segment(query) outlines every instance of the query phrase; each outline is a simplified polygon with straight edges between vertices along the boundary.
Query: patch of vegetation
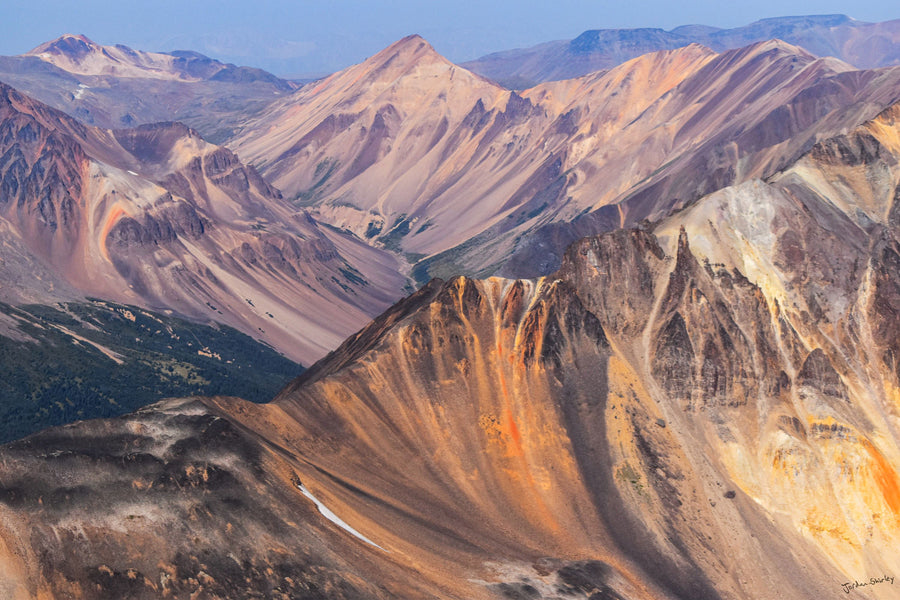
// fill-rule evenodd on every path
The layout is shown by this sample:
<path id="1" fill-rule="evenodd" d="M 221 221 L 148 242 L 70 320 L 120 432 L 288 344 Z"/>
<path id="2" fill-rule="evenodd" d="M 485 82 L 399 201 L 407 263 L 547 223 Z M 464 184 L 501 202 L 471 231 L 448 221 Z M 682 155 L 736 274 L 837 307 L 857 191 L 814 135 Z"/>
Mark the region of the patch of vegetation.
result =
<path id="1" fill-rule="evenodd" d="M 368 223 L 366 231 L 364 235 L 366 239 L 370 239 L 380 234 L 383 227 L 383 223 L 374 221 Z"/>
<path id="2" fill-rule="evenodd" d="M 13 440 L 47 427 L 83 419 L 118 416 L 167 397 L 198 395 L 233 395 L 257 402 L 269 401 L 290 380 L 304 369 L 268 346 L 232 328 L 215 324 L 205 325 L 132 307 L 96 300 L 54 306 L 32 305 L 15 307 L 0 302 L 0 312 L 16 323 L 17 332 L 0 337 L 0 443 Z"/>
<path id="3" fill-rule="evenodd" d="M 404 252 L 403 256 L 408 263 L 412 265 L 416 264 L 428 255 L 421 253 L 408 252 Z"/>
<path id="4" fill-rule="evenodd" d="M 378 239 L 386 249 L 399 253 L 401 251 L 400 244 L 403 238 L 409 234 L 411 223 L 406 214 L 400 214 L 398 219 L 388 233 Z"/>
<path id="5" fill-rule="evenodd" d="M 464 275 L 479 278 L 487 277 L 493 275 L 502 262 L 502 258 L 483 268 L 474 270 L 466 264 L 471 261 L 470 254 L 478 250 L 497 238 L 497 232 L 491 228 L 454 247 L 424 259 L 417 261 L 410 274 L 419 287 L 435 277 L 447 280 L 459 275 Z"/>
<path id="6" fill-rule="evenodd" d="M 516 75 L 514 75 L 509 77 L 496 80 L 496 83 L 507 89 L 517 91 L 526 90 L 540 83 L 531 79 Z"/>
<path id="7" fill-rule="evenodd" d="M 349 264 L 345 264 L 345 267 L 339 268 L 340 273 L 349 281 L 357 285 L 365 286 L 370 284 L 360 272 Z"/>
<path id="8" fill-rule="evenodd" d="M 529 220 L 539 215 L 544 212 L 544 210 L 548 207 L 548 203 L 545 202 L 538 207 L 534 209 L 527 213 L 525 220 Z"/>
<path id="9" fill-rule="evenodd" d="M 335 172 L 339 165 L 339 160 L 326 157 L 317 164 L 314 173 L 314 183 L 308 188 L 298 193 L 295 202 L 301 206 L 306 206 L 314 204 L 320 199 L 325 185 Z"/>
<path id="10" fill-rule="evenodd" d="M 357 295 L 354 289 L 341 281 L 335 276 L 331 276 L 331 281 L 332 281 L 341 288 L 344 292 L 348 294 Z"/>
<path id="11" fill-rule="evenodd" d="M 649 495 L 641 481 L 641 476 L 628 462 L 624 462 L 616 471 L 616 478 L 621 482 L 630 484 L 636 493 L 640 496 L 645 498 L 649 498 Z"/>

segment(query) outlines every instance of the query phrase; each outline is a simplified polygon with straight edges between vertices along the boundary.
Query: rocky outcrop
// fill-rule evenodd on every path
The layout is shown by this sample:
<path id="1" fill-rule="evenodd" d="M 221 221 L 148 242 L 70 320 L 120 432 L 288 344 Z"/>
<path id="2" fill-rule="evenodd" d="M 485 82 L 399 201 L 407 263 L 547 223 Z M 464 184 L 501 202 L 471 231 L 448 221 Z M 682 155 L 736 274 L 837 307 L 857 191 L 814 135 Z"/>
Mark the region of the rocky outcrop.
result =
<path id="1" fill-rule="evenodd" d="M 436 280 L 387 311 L 289 385 L 267 406 L 223 398 L 168 402 L 116 422 L 87 424 L 42 434 L 2 450 L 2 538 L 7 547 L 27 548 L 14 562 L 16 586 L 59 596 L 77 589 L 155 597 L 163 593 L 273 595 L 328 589 L 327 597 L 498 597 L 765 598 L 775 587 L 791 598 L 817 598 L 842 592 L 842 584 L 896 569 L 898 482 L 892 426 L 896 373 L 885 329 L 890 302 L 875 273 L 888 273 L 882 238 L 873 236 L 866 276 L 844 276 L 842 262 L 832 261 L 837 291 L 817 301 L 824 318 L 809 316 L 809 281 L 795 278 L 819 259 L 804 252 L 798 262 L 782 263 L 784 249 L 766 241 L 794 218 L 802 247 L 835 248 L 843 231 L 772 182 L 709 197 L 688 211 L 647 228 L 621 231 L 582 240 L 569 249 L 557 274 L 535 280 Z M 104 481 L 128 483 L 99 510 L 85 508 Z M 755 210 L 741 219 L 710 221 L 709 211 L 723 215 L 751 200 Z M 57 473 L 66 458 L 67 484 L 16 473 Z M 890 598 L 890 582 L 866 589 L 867 598 Z M 74 560 L 63 558 L 86 542 L 91 549 Z M 730 243 L 750 244 L 735 254 Z M 750 259 L 770 270 L 750 269 Z"/>

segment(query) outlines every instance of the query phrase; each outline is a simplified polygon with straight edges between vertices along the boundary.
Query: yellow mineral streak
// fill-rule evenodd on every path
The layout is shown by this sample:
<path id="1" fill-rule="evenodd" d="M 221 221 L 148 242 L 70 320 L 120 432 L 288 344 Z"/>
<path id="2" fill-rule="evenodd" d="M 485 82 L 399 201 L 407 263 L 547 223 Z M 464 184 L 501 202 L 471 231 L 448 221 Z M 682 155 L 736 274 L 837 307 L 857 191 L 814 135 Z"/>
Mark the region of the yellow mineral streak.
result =
<path id="1" fill-rule="evenodd" d="M 868 453 L 871 459 L 871 476 L 874 480 L 884 499 L 893 514 L 894 519 L 900 518 L 900 481 L 896 470 L 874 446 L 864 437 L 860 442 Z"/>

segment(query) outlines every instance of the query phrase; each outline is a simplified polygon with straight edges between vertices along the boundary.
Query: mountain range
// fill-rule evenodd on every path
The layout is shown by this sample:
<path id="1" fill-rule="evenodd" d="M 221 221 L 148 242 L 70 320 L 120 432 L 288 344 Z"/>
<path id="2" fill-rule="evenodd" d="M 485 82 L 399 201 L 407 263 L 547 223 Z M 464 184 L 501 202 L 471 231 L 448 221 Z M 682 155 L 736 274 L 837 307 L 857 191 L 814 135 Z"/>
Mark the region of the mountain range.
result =
<path id="1" fill-rule="evenodd" d="M 366 61 L 273 103 L 228 144 L 298 206 L 308 207 L 315 217 L 405 257 L 419 281 L 456 274 L 526 276 L 544 275 L 558 267 L 564 248 L 578 237 L 656 219 L 726 185 L 773 174 L 797 158 L 815 142 L 872 118 L 898 100 L 899 69 L 859 71 L 833 58 L 820 58 L 781 41 L 769 41 L 718 54 L 698 45 L 648 54 L 603 72 L 514 92 L 479 78 L 440 57 L 423 39 L 407 37 Z"/>
<path id="2" fill-rule="evenodd" d="M 264 406 L 223 397 L 169 401 L 115 421 L 96 421 L 45 432 L 6 446 L 2 452 L 3 544 L 9 593 L 159 598 L 166 595 L 452 598 L 766 598 L 774 588 L 786 598 L 817 598 L 840 594 L 855 581 L 878 581 L 857 594 L 867 598 L 892 598 L 900 508 L 897 437 L 897 281 L 898 113 L 894 107 L 853 131 L 821 141 L 779 176 L 725 188 L 646 229 L 625 229 L 580 241 L 569 249 L 558 272 L 536 280 L 435 280 L 373 321 Z"/>
<path id="3" fill-rule="evenodd" d="M 77 118 L 86 124 L 115 129 L 162 121 L 180 121 L 202 132 L 208 141 L 221 141 L 233 134 L 235 126 L 248 115 L 268 104 L 272 99 L 296 89 L 297 85 L 259 69 L 225 64 L 192 51 L 161 53 L 138 51 L 123 45 L 107 46 L 98 44 L 82 35 L 64 35 L 21 56 L 0 57 L 0 80 L 11 86 Z"/>
<path id="4" fill-rule="evenodd" d="M 134 386 L 181 378 L 187 397 L 163 400 L 124 416 L 64 424 L 0 446 L 0 596 L 12 598 L 386 598 L 629 599 L 894 598 L 900 535 L 900 67 L 866 68 L 773 38 L 730 49 L 690 43 L 645 53 L 580 76 L 514 91 L 445 59 L 419 36 L 406 37 L 358 65 L 241 108 L 252 90 L 279 82 L 195 55 L 143 53 L 67 35 L 9 61 L 41 99 L 0 83 L 0 351 L 85 352 L 95 374 L 142 363 L 154 366 Z M 126 82 L 135 90 L 205 90 L 217 76 L 233 87 L 225 113 L 197 111 L 197 128 L 169 120 L 126 128 L 77 115 L 79 80 Z M 837 16 L 761 22 L 739 33 L 680 27 L 677 35 L 736 40 L 776 26 L 820 33 L 821 44 L 866 26 Z M 266 404 L 232 396 L 295 368 L 289 358 L 309 366 Z M 231 361 L 256 376 L 199 393 L 188 387 L 198 378 L 237 377 L 212 368 Z M 277 360 L 225 326 L 232 326 L 285 355 Z M 53 108 L 41 100 L 62 88 L 73 90 Z M 115 106 L 117 94 L 99 94 L 96 106 Z"/>
<path id="5" fill-rule="evenodd" d="M 15 274 L 9 280 L 22 282 L 34 263 L 45 265 L 56 278 L 80 293 L 230 324 L 268 342 L 294 359 L 309 362 L 396 298 L 404 281 L 386 254 L 323 226 L 281 201 L 281 195 L 228 150 L 205 142 L 196 131 L 177 123 L 160 123 L 127 130 L 106 130 L 88 126 L 0 84 L 0 214 L 5 242 L 22 253 L 4 261 L 3 270 Z M 3 292 L 12 301 L 28 294 L 12 289 Z"/>
<path id="6" fill-rule="evenodd" d="M 858 21 L 844 15 L 814 15 L 808 16 L 767 18 L 742 27 L 726 29 L 702 25 L 686 25 L 668 31 L 656 28 L 588 30 L 573 39 L 543 43 L 534 47 L 498 52 L 461 64 L 466 68 L 515 89 L 528 88 L 540 82 L 573 78 L 609 68 L 646 53 L 682 47 L 695 42 L 719 52 L 771 39 L 779 39 L 804 48 L 816 55 L 836 57 L 859 68 L 875 68 L 900 64 L 900 53 L 897 45 L 900 40 L 900 20 L 872 23 Z"/>

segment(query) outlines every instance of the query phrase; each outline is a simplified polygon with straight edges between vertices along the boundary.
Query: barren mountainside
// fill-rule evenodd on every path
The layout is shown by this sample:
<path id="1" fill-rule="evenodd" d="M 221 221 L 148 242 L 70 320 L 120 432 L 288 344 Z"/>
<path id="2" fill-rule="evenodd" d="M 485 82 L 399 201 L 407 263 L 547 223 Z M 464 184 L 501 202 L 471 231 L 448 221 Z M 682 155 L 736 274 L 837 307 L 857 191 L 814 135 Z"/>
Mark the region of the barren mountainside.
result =
<path id="1" fill-rule="evenodd" d="M 17 252 L 4 261 L 4 271 L 21 274 L 37 263 L 70 291 L 158 309 L 169 309 L 187 317 L 224 322 L 266 341 L 293 359 L 311 363 L 396 298 L 405 283 L 389 256 L 362 243 L 321 226 L 306 213 L 285 205 L 280 195 L 251 168 L 245 167 L 231 151 L 205 142 L 198 133 L 181 124 L 165 123 L 124 130 L 104 130 L 86 126 L 5 86 L 0 86 L 0 233 Z M 3 289 L 7 299 L 37 301 L 23 281 L 24 290 Z"/>
<path id="2" fill-rule="evenodd" d="M 457 274 L 525 276 L 544 275 L 557 268 L 564 248 L 580 237 L 659 219 L 717 189 L 778 172 L 804 154 L 816 141 L 855 127 L 900 99 L 899 69 L 859 71 L 833 58 L 819 58 L 777 39 L 718 54 L 698 45 L 644 55 L 606 71 L 515 92 L 502 89 L 444 60 L 423 40 L 415 36 L 399 41 L 374 57 L 274 103 L 258 118 L 250 121 L 228 146 L 276 185 L 294 205 L 307 207 L 318 219 L 351 232 L 408 260 L 418 281 Z"/>
<path id="3" fill-rule="evenodd" d="M 68 423 L 0 446 L 0 599 L 188 598 L 718 600 L 896 598 L 900 563 L 900 260 L 900 67 L 863 70 L 774 38 L 733 49 L 690 44 L 641 55 L 598 71 L 513 92 L 444 59 L 418 35 L 402 39 L 364 62 L 298 89 L 192 53 L 155 54 L 66 35 L 4 65 L 42 89 L 67 94 L 57 106 L 95 111 L 96 123 L 136 106 L 97 89 L 122 87 L 151 104 L 166 94 L 198 123 L 220 124 L 225 147 L 173 118 L 126 128 L 90 125 L 0 83 L 0 394 L 17 394 L 0 414 L 31 423 L 43 414 L 62 421 L 143 403 L 164 393 L 224 395 L 164 399 L 123 417 Z M 788 33 L 828 29 L 820 38 L 853 46 L 889 33 L 838 17 L 764 21 L 739 32 L 682 27 L 676 35 L 735 40 L 783 27 Z M 311 366 L 264 404 L 250 402 L 298 367 L 276 353 Z M 396 304 L 410 273 L 423 285 Z M 597 49 L 589 35 L 580 42 L 586 55 Z M 203 107 L 226 88 L 222 106 Z"/>
<path id="4" fill-rule="evenodd" d="M 900 112 L 893 106 L 857 128 L 819 141 L 777 174 L 724 188 L 655 223 L 582 239 L 568 249 L 557 272 L 537 279 L 436 280 L 388 310 L 263 406 L 229 398 L 172 400 L 118 420 L 90 422 L 48 431 L 4 447 L 0 456 L 0 544 L 7 596 L 157 596 L 377 598 L 770 598 L 823 598 L 841 595 L 856 581 L 856 598 L 894 598 L 900 511 L 897 335 L 900 174 Z"/>

